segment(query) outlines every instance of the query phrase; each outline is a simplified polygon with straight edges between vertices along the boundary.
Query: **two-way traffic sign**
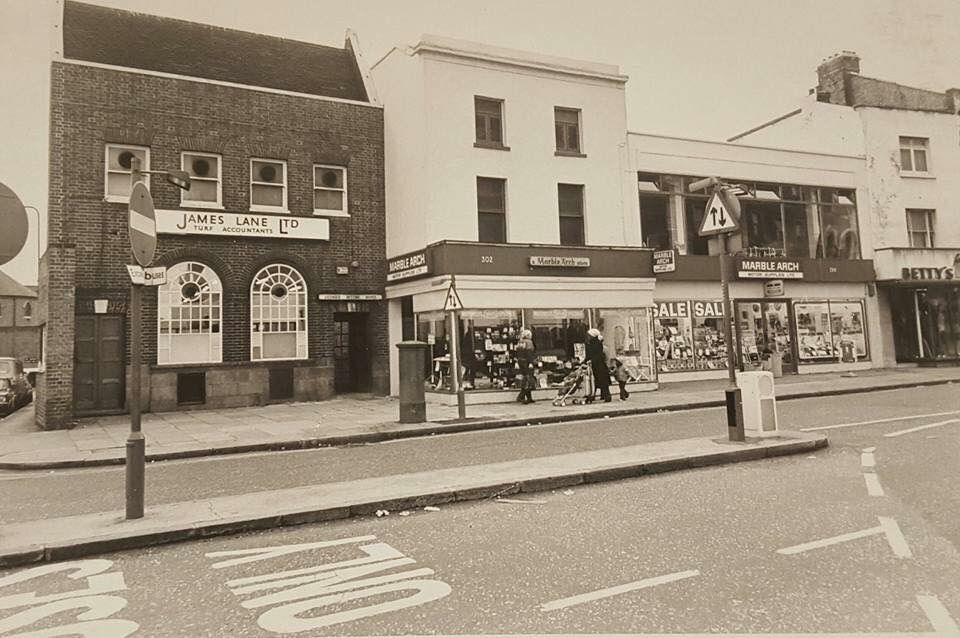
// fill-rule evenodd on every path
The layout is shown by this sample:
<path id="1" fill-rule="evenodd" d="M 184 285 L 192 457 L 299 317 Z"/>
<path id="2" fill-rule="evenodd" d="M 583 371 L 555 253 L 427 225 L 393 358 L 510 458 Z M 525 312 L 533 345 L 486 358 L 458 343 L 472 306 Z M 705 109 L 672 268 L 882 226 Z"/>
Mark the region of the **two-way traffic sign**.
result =
<path id="1" fill-rule="evenodd" d="M 699 236 L 707 236 L 733 232 L 738 229 L 739 225 L 737 218 L 733 215 L 724 201 L 719 190 L 716 190 L 710 200 L 704 214 L 699 231 Z"/>

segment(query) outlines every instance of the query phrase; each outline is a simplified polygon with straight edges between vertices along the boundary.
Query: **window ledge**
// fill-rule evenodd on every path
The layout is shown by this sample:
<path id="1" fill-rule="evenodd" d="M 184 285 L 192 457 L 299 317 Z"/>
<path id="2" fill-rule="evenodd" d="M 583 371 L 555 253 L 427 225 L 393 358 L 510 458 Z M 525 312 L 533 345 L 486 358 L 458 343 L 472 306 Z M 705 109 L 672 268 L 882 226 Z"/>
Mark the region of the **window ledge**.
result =
<path id="1" fill-rule="evenodd" d="M 210 210 L 225 210 L 224 206 L 220 203 L 197 201 L 181 201 L 180 206 L 182 208 L 198 208 Z"/>
<path id="2" fill-rule="evenodd" d="M 290 214 L 289 209 L 282 207 L 271 207 L 251 205 L 249 208 L 249 212 L 254 213 L 269 213 Z"/>
<path id="3" fill-rule="evenodd" d="M 323 217 L 333 217 L 348 218 L 352 216 L 349 213 L 344 211 L 327 210 L 319 209 L 314 209 L 313 214 L 314 216 Z"/>
<path id="4" fill-rule="evenodd" d="M 922 172 L 908 171 L 900 170 L 900 176 L 904 178 L 923 179 L 928 179 L 932 180 L 937 178 L 934 175 L 928 172 Z"/>
<path id="5" fill-rule="evenodd" d="M 573 151 L 569 151 L 557 150 L 554 155 L 560 157 L 566 157 L 585 158 L 588 156 L 584 153 Z"/>
<path id="6" fill-rule="evenodd" d="M 475 142 L 474 145 L 475 148 L 479 148 L 491 150 L 510 151 L 510 147 L 501 144 L 493 143 Z"/>

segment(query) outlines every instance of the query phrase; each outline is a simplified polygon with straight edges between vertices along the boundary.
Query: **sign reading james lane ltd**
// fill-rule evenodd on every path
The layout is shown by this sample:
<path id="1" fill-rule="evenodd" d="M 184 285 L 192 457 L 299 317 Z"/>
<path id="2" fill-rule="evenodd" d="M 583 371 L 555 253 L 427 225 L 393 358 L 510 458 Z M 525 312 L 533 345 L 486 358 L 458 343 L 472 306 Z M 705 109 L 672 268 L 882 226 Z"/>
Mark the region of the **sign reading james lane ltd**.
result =
<path id="1" fill-rule="evenodd" d="M 325 219 L 284 215 L 166 210 L 156 210 L 156 233 L 186 235 L 196 234 L 207 235 L 224 235 L 238 237 L 295 239 L 329 240 L 329 221 Z"/>

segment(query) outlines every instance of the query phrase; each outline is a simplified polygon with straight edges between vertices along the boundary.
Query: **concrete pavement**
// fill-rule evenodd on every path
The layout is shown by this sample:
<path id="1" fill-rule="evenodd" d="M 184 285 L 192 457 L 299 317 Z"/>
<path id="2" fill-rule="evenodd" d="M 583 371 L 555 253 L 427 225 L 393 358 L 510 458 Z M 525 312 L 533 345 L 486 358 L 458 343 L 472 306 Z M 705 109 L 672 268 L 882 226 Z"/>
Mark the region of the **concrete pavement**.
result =
<path id="1" fill-rule="evenodd" d="M 329 401 L 231 409 L 144 414 L 143 421 L 148 461 L 267 450 L 298 449 L 349 444 L 437 434 L 624 415 L 721 406 L 726 379 L 694 382 L 665 383 L 655 392 L 633 393 L 628 401 L 577 406 L 553 407 L 547 399 L 529 405 L 509 404 L 468 405 L 467 420 L 458 420 L 455 406 L 428 405 L 428 422 L 417 424 L 397 424 L 398 406 L 397 399 L 361 395 L 335 398 Z M 124 416 L 81 419 L 74 429 L 48 432 L 24 431 L 27 412 L 23 410 L 0 421 L 0 469 L 24 470 L 123 464 L 130 418 Z M 858 371 L 852 378 L 836 373 L 786 376 L 777 380 L 776 391 L 781 400 L 960 382 L 960 368 L 902 368 Z"/>
<path id="2" fill-rule="evenodd" d="M 533 492 L 586 483 L 608 481 L 643 475 L 807 452 L 827 446 L 825 435 L 781 431 L 778 436 L 735 443 L 712 437 L 684 439 L 487 464 L 396 475 L 376 476 L 357 480 L 227 496 L 148 507 L 142 519 L 126 521 L 121 510 L 22 522 L 4 526 L 0 541 L 0 568 L 47 560 L 64 560 L 93 554 L 246 531 L 338 519 L 375 513 L 378 509 L 399 510 L 459 501 L 474 500 L 521 492 Z"/>

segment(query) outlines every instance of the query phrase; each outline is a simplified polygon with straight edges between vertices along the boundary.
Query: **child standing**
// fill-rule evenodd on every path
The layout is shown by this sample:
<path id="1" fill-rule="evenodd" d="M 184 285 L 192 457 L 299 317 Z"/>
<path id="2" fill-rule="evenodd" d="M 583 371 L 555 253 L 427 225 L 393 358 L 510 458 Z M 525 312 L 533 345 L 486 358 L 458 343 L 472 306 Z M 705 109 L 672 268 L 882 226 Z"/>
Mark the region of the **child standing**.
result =
<path id="1" fill-rule="evenodd" d="M 630 376 L 627 370 L 619 359 L 613 359 L 614 368 L 612 375 L 619 385 L 619 397 L 621 401 L 625 401 L 629 397 L 629 393 L 626 389 L 626 384 L 629 380 Z"/>

